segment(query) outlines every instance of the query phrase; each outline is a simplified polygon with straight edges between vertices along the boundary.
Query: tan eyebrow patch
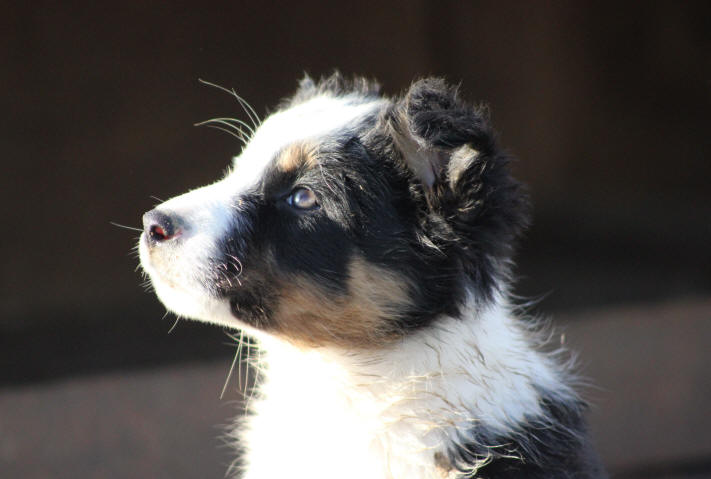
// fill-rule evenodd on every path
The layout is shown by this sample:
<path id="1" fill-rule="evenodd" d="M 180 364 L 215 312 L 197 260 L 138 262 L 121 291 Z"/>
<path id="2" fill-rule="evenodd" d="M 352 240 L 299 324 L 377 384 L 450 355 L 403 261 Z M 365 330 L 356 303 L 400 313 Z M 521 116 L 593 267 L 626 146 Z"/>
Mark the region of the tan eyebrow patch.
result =
<path id="1" fill-rule="evenodd" d="M 279 304 L 275 316 L 278 332 L 294 343 L 314 347 L 334 345 L 350 349 L 357 348 L 369 349 L 382 346 L 398 338 L 397 317 L 411 302 L 406 282 L 399 274 L 371 264 L 359 258 L 351 262 L 346 294 L 342 295 L 327 292 L 311 279 L 303 276 L 292 277 L 288 285 L 281 290 Z"/>
<path id="2" fill-rule="evenodd" d="M 285 148 L 280 154 L 277 160 L 277 168 L 285 172 L 290 172 L 302 169 L 309 169 L 314 168 L 318 165 L 315 145 L 308 143 L 299 142 L 291 145 Z"/>

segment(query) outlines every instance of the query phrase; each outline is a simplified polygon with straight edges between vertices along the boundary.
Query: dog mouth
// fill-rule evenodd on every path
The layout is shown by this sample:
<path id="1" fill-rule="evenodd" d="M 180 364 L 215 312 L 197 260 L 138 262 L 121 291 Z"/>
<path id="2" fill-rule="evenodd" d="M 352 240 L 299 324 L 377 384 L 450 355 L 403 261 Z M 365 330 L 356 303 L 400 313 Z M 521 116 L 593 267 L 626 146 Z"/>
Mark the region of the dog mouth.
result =
<path id="1" fill-rule="evenodd" d="M 186 252 L 179 249 L 165 250 L 150 248 L 150 239 L 142 237 L 139 244 L 139 254 L 141 258 L 141 266 L 157 296 L 168 310 L 180 317 L 195 319 L 232 328 L 242 328 L 245 323 L 231 306 L 230 297 L 224 295 L 222 291 L 239 291 L 242 287 L 238 272 L 240 267 L 221 261 L 215 261 L 213 265 L 206 265 L 205 261 L 186 258 Z"/>
<path id="2" fill-rule="evenodd" d="M 202 297 L 206 295 L 215 299 L 222 299 L 229 298 L 232 293 L 243 288 L 242 261 L 235 256 L 229 255 L 219 259 L 195 257 L 188 251 L 169 245 L 156 244 L 150 237 L 148 233 L 143 233 L 140 240 L 139 253 L 142 270 L 147 274 L 155 288 L 169 288 L 180 294 Z M 181 233 L 176 231 L 171 238 L 179 238 Z"/>

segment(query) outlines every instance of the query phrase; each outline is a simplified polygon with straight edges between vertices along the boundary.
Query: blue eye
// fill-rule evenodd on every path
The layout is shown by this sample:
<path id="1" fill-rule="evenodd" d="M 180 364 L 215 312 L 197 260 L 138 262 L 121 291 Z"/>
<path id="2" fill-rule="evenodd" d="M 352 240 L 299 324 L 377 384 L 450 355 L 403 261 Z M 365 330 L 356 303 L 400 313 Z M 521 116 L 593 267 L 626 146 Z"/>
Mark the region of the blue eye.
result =
<path id="1" fill-rule="evenodd" d="M 286 202 L 292 207 L 303 210 L 314 209 L 318 206 L 317 199 L 315 193 L 309 189 L 300 187 L 293 190 L 290 195 L 286 198 Z"/>

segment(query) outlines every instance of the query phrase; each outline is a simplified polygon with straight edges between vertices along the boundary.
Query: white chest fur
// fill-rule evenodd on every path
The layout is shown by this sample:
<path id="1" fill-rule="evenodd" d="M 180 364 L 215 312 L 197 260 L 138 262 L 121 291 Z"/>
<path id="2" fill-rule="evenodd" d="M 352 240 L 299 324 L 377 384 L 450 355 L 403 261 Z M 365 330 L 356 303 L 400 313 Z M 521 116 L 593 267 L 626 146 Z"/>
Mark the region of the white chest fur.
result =
<path id="1" fill-rule="evenodd" d="M 438 467 L 440 452 L 478 426 L 505 434 L 528 416 L 540 413 L 538 387 L 562 394 L 573 394 L 560 382 L 558 369 L 552 361 L 534 349 L 529 336 L 505 308 L 499 306 L 464 319 L 450 318 L 439 322 L 438 326 L 411 336 L 386 351 L 348 352 L 329 350 L 302 350 L 272 338 L 262 338 L 265 366 L 265 378 L 251 408 L 253 413 L 241 427 L 238 434 L 245 453 L 246 479 L 282 477 L 299 478 L 447 478 L 446 468 Z"/>

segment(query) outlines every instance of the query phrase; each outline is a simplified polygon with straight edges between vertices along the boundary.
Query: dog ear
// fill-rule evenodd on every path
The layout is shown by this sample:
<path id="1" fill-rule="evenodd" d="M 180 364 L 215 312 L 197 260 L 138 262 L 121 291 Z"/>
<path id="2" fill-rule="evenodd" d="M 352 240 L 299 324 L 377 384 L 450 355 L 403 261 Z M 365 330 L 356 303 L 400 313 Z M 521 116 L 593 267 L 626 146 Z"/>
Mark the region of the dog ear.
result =
<path id="1" fill-rule="evenodd" d="M 529 205 L 527 196 L 521 185 L 511 177 L 508 167 L 509 157 L 498 149 L 495 135 L 489 124 L 485 110 L 473 107 L 458 99 L 456 88 L 448 85 L 441 79 L 430 78 L 415 82 L 395 105 L 389 116 L 390 133 L 395 147 L 417 182 L 421 184 L 430 212 L 445 220 L 458 235 L 476 242 L 487 256 L 497 258 L 508 256 L 512 243 L 528 222 Z"/>
<path id="2" fill-rule="evenodd" d="M 407 92 L 397 103 L 390 117 L 391 132 L 395 145 L 399 150 L 408 166 L 426 188 L 433 188 L 436 183 L 447 179 L 453 186 L 470 163 L 480 154 L 488 154 L 494 146 L 494 136 L 488 124 L 486 113 L 481 109 L 475 109 L 458 99 L 457 89 L 446 84 L 444 80 L 437 78 L 426 78 L 413 83 Z"/>

